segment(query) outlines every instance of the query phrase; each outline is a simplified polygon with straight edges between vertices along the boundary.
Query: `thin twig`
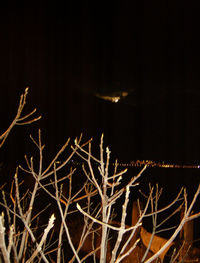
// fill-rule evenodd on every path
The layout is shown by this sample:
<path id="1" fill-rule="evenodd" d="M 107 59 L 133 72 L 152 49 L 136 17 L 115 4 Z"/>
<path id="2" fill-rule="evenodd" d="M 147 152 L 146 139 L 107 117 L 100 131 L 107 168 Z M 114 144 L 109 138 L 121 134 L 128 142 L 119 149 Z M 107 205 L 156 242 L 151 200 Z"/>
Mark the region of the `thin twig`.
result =
<path id="1" fill-rule="evenodd" d="M 26 263 L 30 263 L 33 262 L 34 259 L 42 249 L 42 247 L 47 238 L 47 236 L 49 232 L 54 225 L 54 222 L 55 218 L 54 214 L 50 217 L 49 221 L 48 226 L 45 228 L 44 233 L 39 244 L 38 245 L 36 249 L 33 253 L 31 257 L 26 261 Z"/>
<path id="2" fill-rule="evenodd" d="M 11 131 L 15 125 L 25 125 L 30 124 L 39 120 L 40 118 L 41 120 L 41 116 L 35 118 L 30 120 L 26 120 L 31 116 L 32 118 L 32 116 L 36 111 L 36 109 L 35 109 L 31 112 L 23 117 L 21 117 L 22 112 L 26 103 L 26 99 L 28 94 L 28 86 L 25 90 L 25 91 L 20 97 L 19 105 L 18 106 L 17 113 L 15 117 L 6 131 L 1 135 L 0 134 L 0 139 L 1 143 L 0 144 L 0 148 L 2 147 Z"/>

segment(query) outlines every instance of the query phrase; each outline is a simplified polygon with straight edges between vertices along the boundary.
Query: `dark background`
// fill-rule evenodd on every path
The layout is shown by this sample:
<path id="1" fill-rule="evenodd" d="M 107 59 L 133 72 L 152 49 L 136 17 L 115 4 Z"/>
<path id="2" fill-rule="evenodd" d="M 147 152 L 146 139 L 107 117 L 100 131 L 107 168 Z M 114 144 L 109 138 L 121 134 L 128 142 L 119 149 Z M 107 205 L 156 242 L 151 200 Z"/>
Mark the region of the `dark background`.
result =
<path id="1" fill-rule="evenodd" d="M 1 160 L 5 166 L 13 166 L 22 161 L 24 154 L 31 154 L 32 149 L 29 134 L 36 136 L 38 127 L 42 129 L 43 140 L 46 145 L 46 156 L 52 157 L 69 136 L 73 139 L 83 133 L 84 141 L 94 136 L 94 142 L 98 145 L 102 131 L 105 135 L 105 145 L 109 145 L 114 158 L 126 163 L 139 159 L 151 160 L 182 164 L 198 164 L 200 160 L 199 154 L 200 144 L 199 136 L 200 132 L 199 119 L 200 108 L 199 101 L 200 97 L 199 82 L 199 16 L 197 7 L 194 2 L 182 1 L 162 1 L 64 1 L 53 1 L 12 1 L 1 3 L 0 12 L 0 102 L 1 133 L 6 129 L 15 114 L 20 95 L 27 86 L 30 86 L 26 112 L 37 106 L 38 114 L 42 114 L 42 120 L 31 126 L 14 128 L 0 154 Z M 147 170 L 143 184 L 150 182 L 157 183 L 165 187 L 165 196 L 173 196 L 182 185 L 188 186 L 190 196 L 199 184 L 199 169 L 160 169 L 156 168 Z M 100 94 L 106 95 L 122 91 L 128 92 L 128 96 L 117 103 L 104 100 L 95 95 Z M 132 168 L 128 171 L 131 176 L 136 174 L 136 170 Z"/>

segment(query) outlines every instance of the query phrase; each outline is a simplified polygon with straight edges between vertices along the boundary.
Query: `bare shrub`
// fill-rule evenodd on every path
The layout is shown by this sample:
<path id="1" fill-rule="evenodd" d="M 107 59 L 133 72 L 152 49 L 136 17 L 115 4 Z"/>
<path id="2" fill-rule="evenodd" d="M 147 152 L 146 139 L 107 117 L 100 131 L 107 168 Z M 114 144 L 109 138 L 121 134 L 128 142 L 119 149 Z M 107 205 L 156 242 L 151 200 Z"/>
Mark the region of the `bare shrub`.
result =
<path id="1" fill-rule="evenodd" d="M 37 138 L 30 137 L 38 152 L 38 158 L 25 156 L 26 167 L 17 166 L 14 180 L 9 193 L 5 193 L 2 188 L 2 194 L 0 222 L 0 262 L 59 262 L 85 262 L 89 260 L 102 263 L 136 262 L 163 262 L 168 259 L 168 262 L 184 262 L 193 260 L 200 261 L 199 250 L 192 250 L 189 243 L 185 242 L 178 247 L 175 240 L 186 224 L 195 218 L 199 217 L 200 213 L 192 214 L 192 210 L 200 192 L 199 186 L 190 204 L 188 204 L 186 189 L 181 189 L 176 198 L 165 207 L 160 208 L 159 201 L 162 191 L 158 186 L 149 186 L 149 193 L 143 194 L 146 200 L 142 208 L 139 200 L 133 204 L 132 215 L 127 215 L 127 208 L 130 201 L 130 192 L 136 190 L 143 172 L 148 168 L 146 164 L 137 175 L 133 177 L 124 185 L 124 177 L 127 170 L 119 170 L 117 161 L 113 164 L 110 159 L 111 152 L 108 147 L 104 148 L 102 135 L 99 148 L 99 157 L 94 156 L 92 152 L 92 140 L 82 142 L 81 136 L 72 143 L 68 140 L 48 164 L 44 163 L 44 148 L 40 129 Z M 0 148 L 4 144 L 7 137 L 15 125 L 25 125 L 37 121 L 40 117 L 32 118 L 34 111 L 21 118 L 21 115 L 25 105 L 28 88 L 20 99 L 17 114 L 10 126 L 0 137 Z M 178 214 L 182 210 L 182 219 L 177 227 L 168 229 L 172 233 L 169 239 L 162 238 L 158 234 L 165 230 L 163 225 L 171 217 Z M 36 202 L 41 200 L 46 193 L 56 208 L 51 211 L 52 215 L 41 219 L 46 209 L 39 208 L 39 212 L 35 212 L 38 208 Z M 30 176 L 34 179 L 33 187 L 22 193 L 21 187 L 22 181 Z M 143 219 L 147 217 L 152 217 L 152 231 L 148 232 L 143 226 Z M 159 216 L 174 207 L 174 211 L 160 222 Z M 126 217 L 133 217 L 131 226 L 126 225 Z M 78 170 L 74 157 L 79 159 L 80 168 Z M 115 214 L 118 210 L 119 221 L 115 221 Z M 86 179 L 77 184 L 81 175 Z M 73 253 L 69 259 L 68 246 Z M 25 177 L 22 178 L 22 172 Z"/>

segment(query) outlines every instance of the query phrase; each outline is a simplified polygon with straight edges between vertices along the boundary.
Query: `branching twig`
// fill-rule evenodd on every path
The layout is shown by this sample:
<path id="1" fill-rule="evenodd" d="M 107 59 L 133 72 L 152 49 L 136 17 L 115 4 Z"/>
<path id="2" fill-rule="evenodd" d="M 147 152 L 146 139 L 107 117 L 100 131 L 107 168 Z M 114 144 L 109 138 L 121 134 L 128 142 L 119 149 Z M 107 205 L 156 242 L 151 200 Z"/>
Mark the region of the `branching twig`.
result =
<path id="1" fill-rule="evenodd" d="M 22 117 L 21 116 L 23 110 L 26 103 L 26 99 L 28 94 L 28 86 L 25 90 L 24 94 L 21 95 L 20 100 L 18 107 L 17 113 L 14 119 L 7 130 L 1 135 L 0 136 L 0 148 L 2 147 L 4 143 L 11 131 L 15 125 L 25 125 L 30 124 L 39 120 L 40 118 L 41 120 L 41 116 L 35 118 L 30 120 L 26 120 L 30 117 L 36 112 L 36 109 L 35 109 L 31 112 L 28 114 Z"/>
<path id="2" fill-rule="evenodd" d="M 54 222 L 55 218 L 54 214 L 50 217 L 48 225 L 44 231 L 44 233 L 39 244 L 38 245 L 36 249 L 33 253 L 31 257 L 26 261 L 26 263 L 30 263 L 33 262 L 34 259 L 42 249 L 42 247 L 47 238 L 47 236 L 49 232 L 54 225 Z"/>

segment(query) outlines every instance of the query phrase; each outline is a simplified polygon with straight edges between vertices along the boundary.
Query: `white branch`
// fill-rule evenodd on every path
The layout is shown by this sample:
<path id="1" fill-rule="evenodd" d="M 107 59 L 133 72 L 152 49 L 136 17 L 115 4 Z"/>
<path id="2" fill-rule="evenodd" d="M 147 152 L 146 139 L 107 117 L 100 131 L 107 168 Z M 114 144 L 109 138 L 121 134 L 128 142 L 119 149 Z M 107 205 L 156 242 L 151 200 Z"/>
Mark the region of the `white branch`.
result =
<path id="1" fill-rule="evenodd" d="M 4 219 L 3 215 L 0 215 L 0 249 L 2 252 L 3 258 L 5 263 L 10 263 L 10 256 L 6 247 L 5 240 L 5 234 Z"/>
<path id="2" fill-rule="evenodd" d="M 33 262 L 34 259 L 42 249 L 42 247 L 47 238 L 47 236 L 49 232 L 54 225 L 54 222 L 55 218 L 54 214 L 50 217 L 49 221 L 48 226 L 45 228 L 44 233 L 39 244 L 38 244 L 36 249 L 33 253 L 31 257 L 25 262 L 27 263 L 29 263 Z"/>

